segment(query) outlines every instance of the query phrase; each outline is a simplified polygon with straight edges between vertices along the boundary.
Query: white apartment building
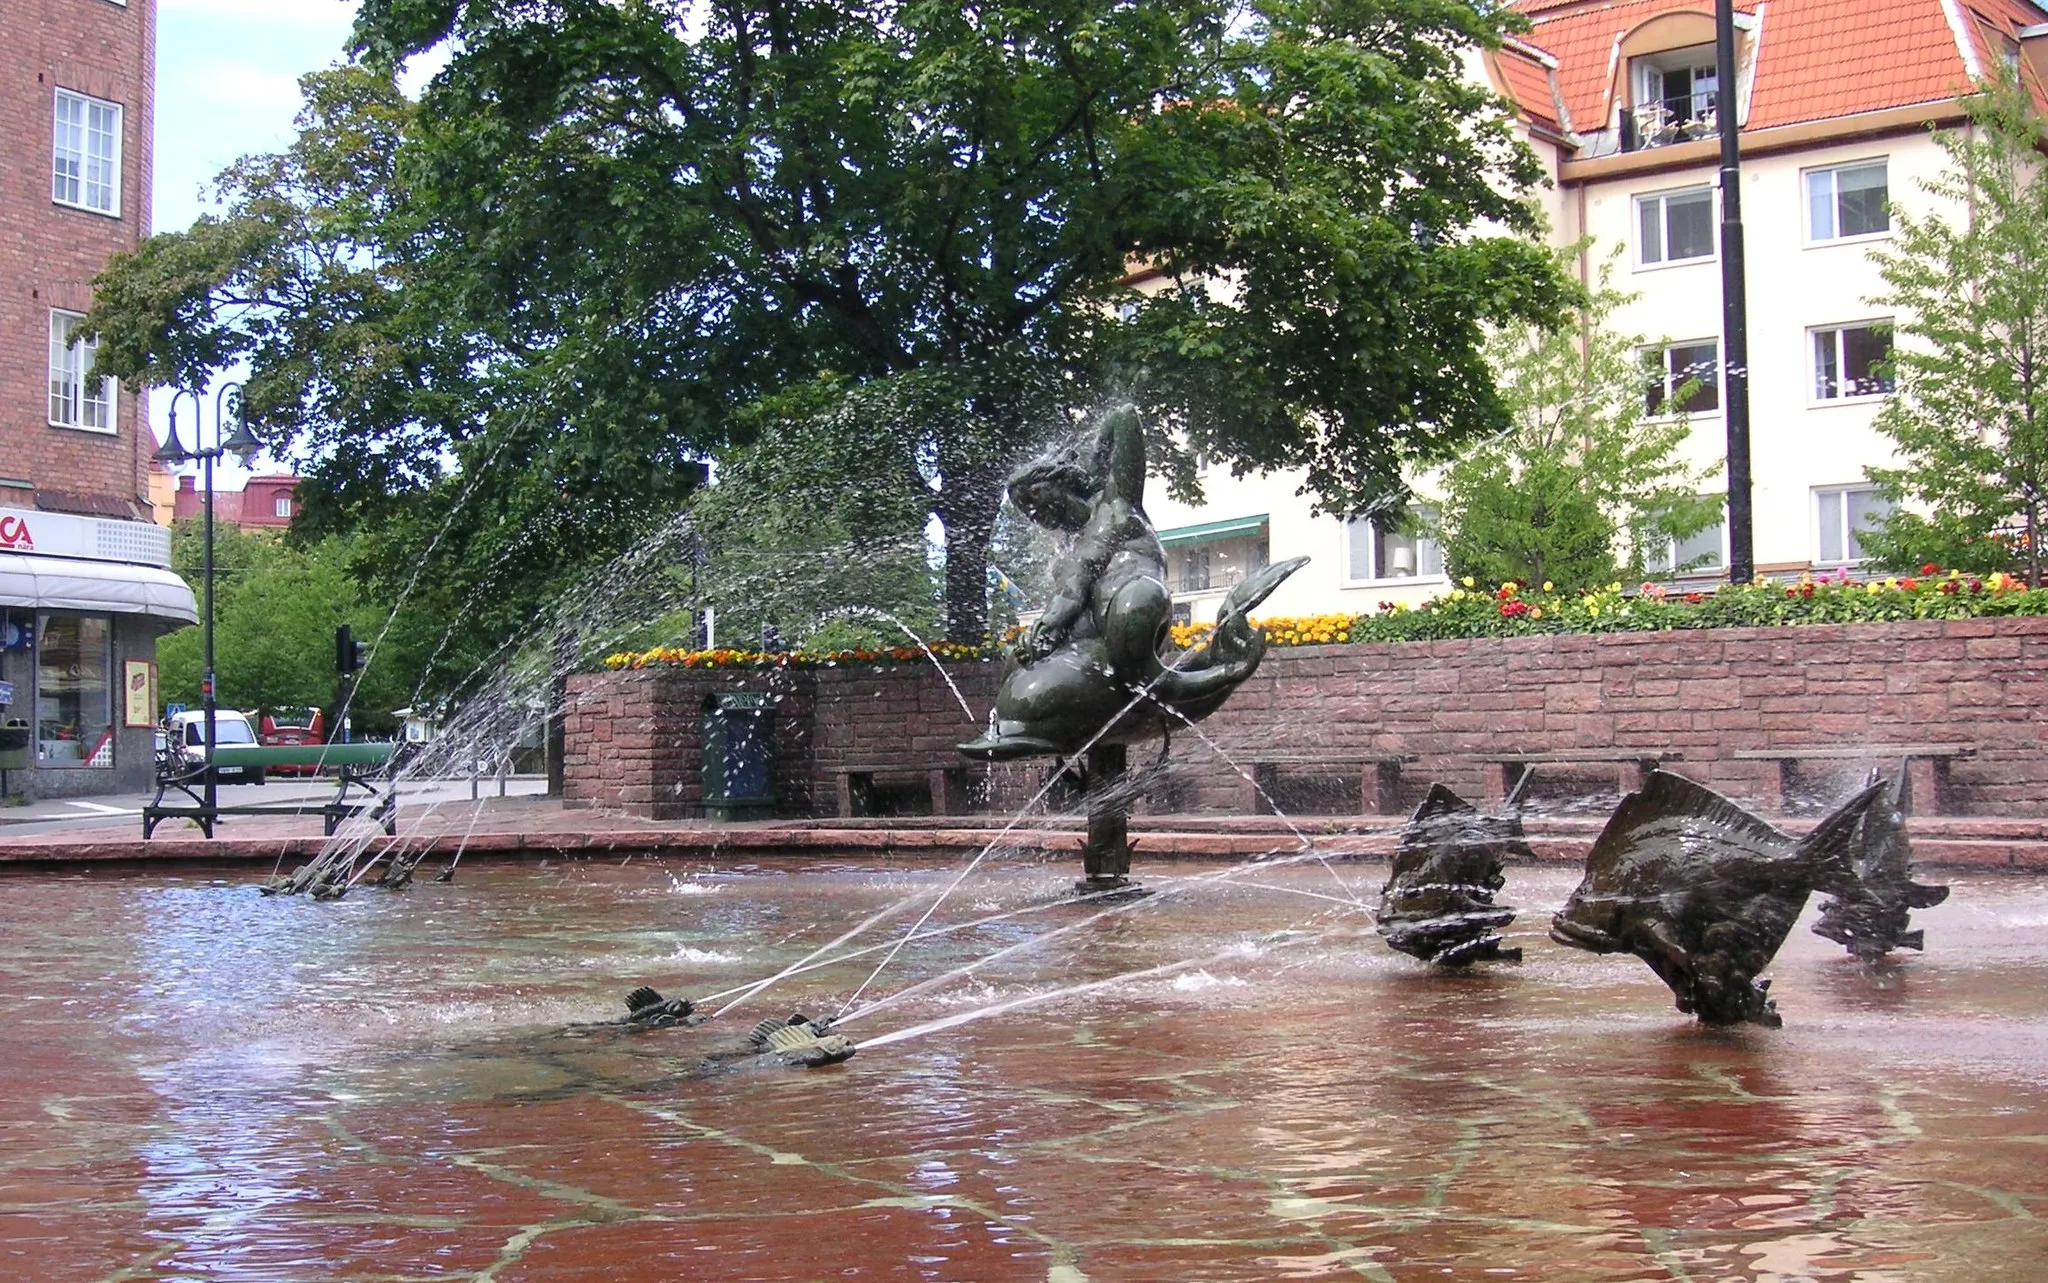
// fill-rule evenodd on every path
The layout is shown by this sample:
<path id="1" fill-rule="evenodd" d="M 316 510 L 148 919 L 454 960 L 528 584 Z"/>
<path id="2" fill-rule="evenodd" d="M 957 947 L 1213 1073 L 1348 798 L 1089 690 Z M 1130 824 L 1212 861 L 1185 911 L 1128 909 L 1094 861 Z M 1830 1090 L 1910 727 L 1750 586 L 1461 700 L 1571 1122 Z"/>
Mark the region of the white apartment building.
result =
<path id="1" fill-rule="evenodd" d="M 1869 252 L 1891 235 L 1890 208 L 1927 213 L 1933 199 L 1921 188 L 1946 162 L 1929 130 L 1964 123 L 1957 100 L 2003 60 L 2037 82 L 2048 67 L 2048 6 L 2036 0 L 1737 0 L 1738 82 L 1732 97 L 1741 129 L 1751 399 L 1754 543 L 1758 571 L 1782 573 L 1852 564 L 1862 557 L 1856 530 L 1881 508 L 1863 469 L 1894 461 L 1873 420 L 1890 387 L 1876 367 L 1889 355 L 1888 312 L 1869 300 L 1883 290 Z M 1515 0 L 1533 27 L 1526 37 L 1471 62 L 1505 99 L 1552 180 L 1540 198 L 1557 244 L 1590 242 L 1577 267 L 1591 281 L 1608 255 L 1618 254 L 1613 285 L 1639 297 L 1612 318 L 1616 330 L 1658 340 L 1646 356 L 1666 371 L 1667 389 L 1697 374 L 1703 386 L 1689 404 L 1689 454 L 1700 463 L 1724 457 L 1726 427 L 1721 413 L 1718 112 L 1711 0 Z M 1370 612 L 1382 601 L 1420 602 L 1446 589 L 1441 553 L 1431 545 L 1359 518 L 1312 514 L 1298 474 L 1231 478 L 1226 468 L 1207 468 L 1199 508 L 1156 497 L 1148 506 L 1165 545 L 1179 612 L 1196 621 L 1211 619 L 1225 590 L 1252 565 L 1304 554 L 1314 559 L 1268 600 L 1265 615 Z M 1702 555 L 1725 568 L 1724 527 L 1673 550 L 1676 565 Z M 1647 405 L 1658 406 L 1664 390 L 1646 386 Z M 1430 478 L 1414 482 L 1426 504 Z"/>

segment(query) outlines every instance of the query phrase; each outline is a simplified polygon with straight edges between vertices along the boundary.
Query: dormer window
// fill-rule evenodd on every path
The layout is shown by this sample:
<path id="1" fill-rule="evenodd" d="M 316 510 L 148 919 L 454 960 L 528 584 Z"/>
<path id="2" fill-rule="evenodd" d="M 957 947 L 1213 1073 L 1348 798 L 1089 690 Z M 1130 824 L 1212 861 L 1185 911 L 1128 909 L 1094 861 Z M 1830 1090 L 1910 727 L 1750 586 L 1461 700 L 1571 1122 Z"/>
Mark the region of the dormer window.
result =
<path id="1" fill-rule="evenodd" d="M 1624 150 L 1635 150 L 1718 136 L 1719 92 L 1714 47 L 1706 45 L 1641 56 L 1630 60 L 1632 104 L 1623 119 Z"/>

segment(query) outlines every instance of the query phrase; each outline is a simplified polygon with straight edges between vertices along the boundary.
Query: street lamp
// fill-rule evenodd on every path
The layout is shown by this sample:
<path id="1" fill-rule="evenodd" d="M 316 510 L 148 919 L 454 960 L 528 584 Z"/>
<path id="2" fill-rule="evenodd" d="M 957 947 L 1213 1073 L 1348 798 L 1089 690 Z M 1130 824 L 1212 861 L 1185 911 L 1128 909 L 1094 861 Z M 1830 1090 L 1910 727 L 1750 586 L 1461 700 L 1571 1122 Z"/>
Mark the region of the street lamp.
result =
<path id="1" fill-rule="evenodd" d="M 214 463 L 224 455 L 233 455 L 246 465 L 263 447 L 248 427 L 241 410 L 241 384 L 230 382 L 216 390 L 215 443 L 211 448 L 199 448 L 203 433 L 203 400 L 197 389 L 174 390 L 169 408 L 167 437 L 153 457 L 169 468 L 190 461 L 201 461 L 203 474 L 203 658 L 202 690 L 204 714 L 204 805 L 210 820 L 217 806 L 217 775 L 213 768 L 216 731 L 216 711 L 214 627 Z M 185 451 L 177 432 L 178 400 L 188 396 L 193 400 L 194 432 L 193 450 Z M 233 432 L 224 431 L 231 415 Z"/>

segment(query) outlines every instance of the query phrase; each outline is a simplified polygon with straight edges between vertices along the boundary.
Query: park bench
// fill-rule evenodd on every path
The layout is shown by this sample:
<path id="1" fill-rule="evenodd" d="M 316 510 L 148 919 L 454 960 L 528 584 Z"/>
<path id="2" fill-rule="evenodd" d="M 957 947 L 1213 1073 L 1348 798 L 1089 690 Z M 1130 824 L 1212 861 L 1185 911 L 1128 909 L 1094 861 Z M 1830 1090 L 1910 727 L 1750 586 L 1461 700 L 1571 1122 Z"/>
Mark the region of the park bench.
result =
<path id="1" fill-rule="evenodd" d="M 311 812 L 322 814 L 325 835 L 332 836 L 342 822 L 365 813 L 380 821 L 386 835 L 395 835 L 396 798 L 387 782 L 380 788 L 377 778 L 386 775 L 394 746 L 388 742 L 285 746 L 220 746 L 214 750 L 212 765 L 252 767 L 309 766 L 317 771 L 331 767 L 338 771 L 338 788 L 327 801 L 207 806 L 203 790 L 207 765 L 185 766 L 174 764 L 159 768 L 156 796 L 142 811 L 145 841 L 162 820 L 184 818 L 196 821 L 208 839 L 214 837 L 214 826 L 222 815 L 297 815 Z M 165 795 L 174 790 L 190 799 L 190 804 L 164 802 Z M 351 789 L 361 789 L 361 797 L 351 798 Z"/>
<path id="2" fill-rule="evenodd" d="M 1949 813 L 1951 800 L 1950 765 L 1954 760 L 1974 757 L 1978 748 L 1970 743 L 1941 744 L 1867 744 L 1790 747 L 1759 750 L 1736 750 L 1732 755 L 1736 760 L 1777 762 L 1778 768 L 1763 780 L 1759 800 L 1765 809 L 1783 811 L 1796 790 L 1799 762 L 1902 762 L 1908 783 L 1906 810 L 1912 812 L 1911 797 L 1926 797 L 1932 814 Z"/>
<path id="3" fill-rule="evenodd" d="M 887 764 L 847 765 L 830 768 L 836 784 L 837 814 L 842 817 L 869 816 L 875 814 L 876 782 L 878 778 L 907 778 L 922 779 L 929 791 L 931 814 L 950 815 L 962 810 L 967 799 L 968 764 L 955 758 L 950 761 L 920 764 Z"/>
<path id="4" fill-rule="evenodd" d="M 1618 788 L 1623 792 L 1642 788 L 1650 774 L 1666 761 L 1683 760 L 1680 752 L 1637 749 L 1590 749 L 1487 754 L 1479 754 L 1476 759 L 1490 767 L 1486 774 L 1486 801 L 1492 805 L 1501 805 L 1510 797 L 1518 796 L 1533 780 L 1537 768 L 1547 766 L 1591 766 L 1616 768 Z"/>
<path id="5" fill-rule="evenodd" d="M 1359 814 L 1396 814 L 1400 808 L 1400 779 L 1403 766 L 1418 760 L 1413 754 L 1330 752 L 1322 753 L 1257 753 L 1244 759 L 1251 770 L 1246 785 L 1246 810 L 1250 814 L 1272 813 L 1271 799 L 1275 794 L 1280 772 L 1285 768 L 1316 767 L 1329 774 L 1358 772 L 1359 776 Z"/>

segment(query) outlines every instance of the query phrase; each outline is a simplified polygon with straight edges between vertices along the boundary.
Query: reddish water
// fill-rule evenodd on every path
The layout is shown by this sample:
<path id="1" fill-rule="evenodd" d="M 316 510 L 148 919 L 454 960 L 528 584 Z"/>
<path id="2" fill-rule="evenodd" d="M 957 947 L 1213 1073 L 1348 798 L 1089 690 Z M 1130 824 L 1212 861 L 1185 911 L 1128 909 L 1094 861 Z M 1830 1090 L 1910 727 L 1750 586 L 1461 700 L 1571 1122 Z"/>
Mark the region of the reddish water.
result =
<path id="1" fill-rule="evenodd" d="M 830 1070 L 696 1073 L 697 1055 L 773 1011 L 835 1009 L 873 961 L 804 975 L 708 1028 L 629 1035 L 562 1027 L 607 1017 L 634 983 L 698 994 L 771 973 L 911 889 L 941 886 L 953 869 L 755 866 L 715 873 L 643 860 L 620 865 L 466 868 L 459 882 L 324 904 L 259 899 L 246 877 L 14 877 L 0 883 L 0 1009 L 8 1014 L 0 1095 L 0 1278 L 28 1280 L 656 1280 L 693 1279 L 1172 1280 L 2036 1280 L 2048 1271 L 2048 883 L 1970 876 L 1924 921 L 1931 950 L 1880 980 L 1801 927 L 1774 970 L 1785 1029 L 1708 1032 L 1682 1019 L 1644 966 L 1566 951 L 1541 933 L 1576 878 L 1562 870 L 1515 870 L 1507 889 L 1527 963 L 1458 978 L 1388 953 L 1363 917 L 1297 894 L 1211 885 L 1085 930 L 847 1026 L 860 1039 L 1029 992 L 1193 957 L 1294 924 L 1326 935 L 880 1047 Z M 883 995 L 1084 913 L 1067 907 L 909 948 L 869 992 Z M 1072 871 L 1012 867 L 971 881 L 935 923 L 1045 899 Z M 1314 866 L 1254 875 L 1269 886 L 1333 893 L 1331 875 Z M 1383 869 L 1352 865 L 1344 878 L 1375 890 Z"/>

